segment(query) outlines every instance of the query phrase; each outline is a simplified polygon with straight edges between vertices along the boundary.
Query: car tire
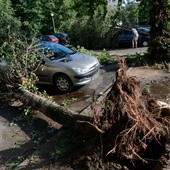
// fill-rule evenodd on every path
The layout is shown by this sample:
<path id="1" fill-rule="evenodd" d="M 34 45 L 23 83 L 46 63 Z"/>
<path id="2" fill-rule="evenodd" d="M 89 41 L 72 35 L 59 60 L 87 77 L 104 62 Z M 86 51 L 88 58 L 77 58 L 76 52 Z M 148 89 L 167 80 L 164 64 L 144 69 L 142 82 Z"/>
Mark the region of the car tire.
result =
<path id="1" fill-rule="evenodd" d="M 142 44 L 143 47 L 147 47 L 148 46 L 148 42 L 147 41 L 143 41 Z"/>
<path id="2" fill-rule="evenodd" d="M 73 84 L 71 80 L 67 75 L 61 74 L 60 75 L 56 75 L 54 78 L 54 84 L 57 89 L 61 92 L 65 93 L 70 91 L 73 87 Z"/>

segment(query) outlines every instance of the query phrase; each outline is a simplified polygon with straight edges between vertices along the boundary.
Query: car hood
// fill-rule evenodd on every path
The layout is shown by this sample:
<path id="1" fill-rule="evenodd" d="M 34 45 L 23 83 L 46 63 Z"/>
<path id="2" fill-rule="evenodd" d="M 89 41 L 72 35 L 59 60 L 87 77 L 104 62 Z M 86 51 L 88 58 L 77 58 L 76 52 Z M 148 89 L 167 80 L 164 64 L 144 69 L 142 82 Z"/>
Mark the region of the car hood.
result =
<path id="1" fill-rule="evenodd" d="M 54 63 L 58 64 L 59 61 L 61 65 L 65 65 L 66 67 L 70 67 L 70 68 L 74 67 L 81 68 L 90 68 L 97 64 L 99 65 L 99 63 L 97 59 L 93 56 L 92 56 L 85 54 L 77 52 L 78 53 L 72 54 L 71 54 L 67 56 L 66 57 L 59 60 L 55 60 L 51 61 L 53 62 L 54 65 Z"/>

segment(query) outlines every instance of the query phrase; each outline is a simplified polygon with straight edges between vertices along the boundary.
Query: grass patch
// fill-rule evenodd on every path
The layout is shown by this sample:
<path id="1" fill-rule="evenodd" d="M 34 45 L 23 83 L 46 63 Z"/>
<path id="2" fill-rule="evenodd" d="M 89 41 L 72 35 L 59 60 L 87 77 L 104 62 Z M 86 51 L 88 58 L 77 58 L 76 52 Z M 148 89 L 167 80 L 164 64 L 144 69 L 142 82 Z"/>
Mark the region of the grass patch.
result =
<path id="1" fill-rule="evenodd" d="M 131 66 L 141 66 L 148 65 L 147 62 L 147 53 L 143 54 L 142 55 L 137 53 L 138 54 L 131 55 L 127 55 L 126 59 L 125 59 L 127 64 Z"/>

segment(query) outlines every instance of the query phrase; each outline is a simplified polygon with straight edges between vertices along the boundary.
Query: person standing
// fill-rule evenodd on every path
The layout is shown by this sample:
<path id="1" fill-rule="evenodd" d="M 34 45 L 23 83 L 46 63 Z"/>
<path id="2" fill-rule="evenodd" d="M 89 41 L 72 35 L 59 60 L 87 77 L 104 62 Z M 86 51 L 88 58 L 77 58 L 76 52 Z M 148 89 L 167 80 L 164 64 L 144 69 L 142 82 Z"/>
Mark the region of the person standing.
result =
<path id="1" fill-rule="evenodd" d="M 131 28 L 133 36 L 132 39 L 132 48 L 137 48 L 138 44 L 138 40 L 139 36 L 138 32 L 135 28 Z"/>

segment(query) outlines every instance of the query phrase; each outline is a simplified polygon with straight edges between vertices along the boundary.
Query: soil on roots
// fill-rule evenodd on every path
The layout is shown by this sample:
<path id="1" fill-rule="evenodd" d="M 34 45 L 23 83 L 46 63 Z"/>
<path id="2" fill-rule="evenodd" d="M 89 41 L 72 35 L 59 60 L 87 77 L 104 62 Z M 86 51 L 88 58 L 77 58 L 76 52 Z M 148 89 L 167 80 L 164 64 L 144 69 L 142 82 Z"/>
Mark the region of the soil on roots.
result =
<path id="1" fill-rule="evenodd" d="M 27 159 L 31 163 L 22 169 L 37 169 L 77 170 L 115 170 L 119 169 L 140 170 L 146 169 L 151 170 L 158 158 L 162 155 L 169 127 L 169 121 L 164 113 L 164 117 L 161 109 L 158 105 L 155 99 L 145 93 L 145 94 L 141 91 L 140 82 L 137 78 L 132 76 L 130 77 L 127 76 L 126 66 L 124 62 L 120 60 L 119 65 L 119 70 L 117 71 L 116 78 L 106 96 L 101 103 L 92 106 L 94 118 L 93 126 L 97 129 L 97 132 L 83 134 L 63 127 L 58 130 L 50 140 L 46 138 L 42 141 L 50 141 L 38 148 L 39 152 L 34 152 L 32 157 Z M 37 160 L 35 161 L 36 156 L 40 158 L 40 162 Z M 144 74 L 148 77 L 148 71 Z M 159 78 L 163 76 L 155 76 Z M 45 159 L 42 163 L 41 159 Z M 35 123 L 39 124 L 40 122 Z M 29 145 L 28 148 L 30 150 Z M 27 149 L 26 151 L 28 155 Z"/>
<path id="2" fill-rule="evenodd" d="M 135 77 L 128 77 L 126 74 L 126 64 L 121 59 L 118 64 L 120 69 L 117 72 L 115 81 L 114 81 L 110 90 L 102 102 L 97 105 L 93 106 L 94 121 L 93 124 L 99 132 L 97 133 L 84 135 L 84 136 L 73 140 L 80 144 L 77 148 L 77 153 L 72 155 L 69 163 L 74 170 L 84 170 L 93 169 L 98 170 L 131 169 L 139 170 L 146 169 L 150 170 L 154 167 L 156 162 L 163 153 L 168 134 L 169 125 L 169 121 L 168 117 L 162 115 L 162 108 L 157 103 L 157 101 L 147 94 L 142 92 L 139 80 Z"/>

